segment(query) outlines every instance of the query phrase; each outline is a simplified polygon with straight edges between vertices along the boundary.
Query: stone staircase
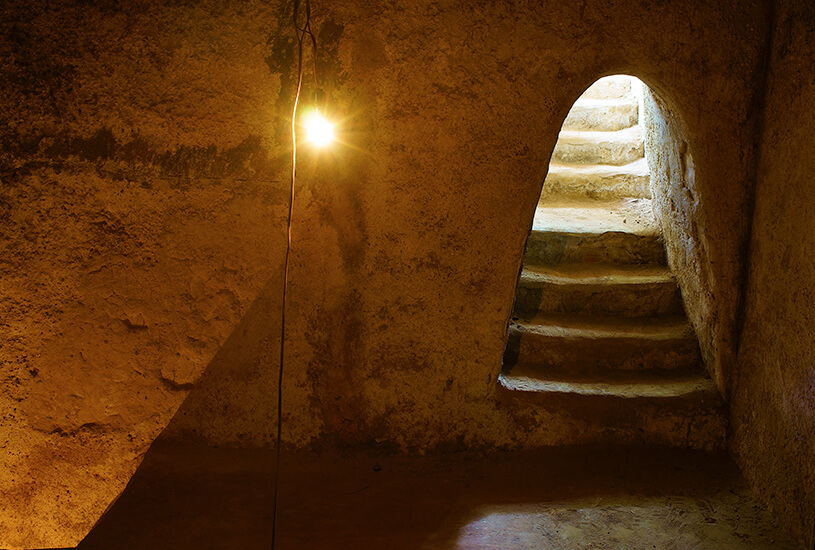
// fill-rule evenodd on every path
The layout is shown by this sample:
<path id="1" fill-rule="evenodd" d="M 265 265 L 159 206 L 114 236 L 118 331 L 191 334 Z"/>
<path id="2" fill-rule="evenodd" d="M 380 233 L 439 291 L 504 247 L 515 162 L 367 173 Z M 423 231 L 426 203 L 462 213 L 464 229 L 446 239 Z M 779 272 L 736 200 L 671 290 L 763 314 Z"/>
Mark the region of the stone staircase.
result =
<path id="1" fill-rule="evenodd" d="M 648 168 L 644 156 L 642 130 L 638 123 L 637 82 L 627 77 L 607 77 L 596 82 L 574 105 L 559 136 L 528 241 L 517 291 L 500 385 L 507 398 L 528 409 L 547 412 L 552 417 L 572 419 L 569 442 L 657 444 L 704 449 L 724 448 L 726 427 L 724 405 L 701 360 L 696 336 L 684 313 L 679 287 L 667 264 L 661 233 L 651 210 Z"/>

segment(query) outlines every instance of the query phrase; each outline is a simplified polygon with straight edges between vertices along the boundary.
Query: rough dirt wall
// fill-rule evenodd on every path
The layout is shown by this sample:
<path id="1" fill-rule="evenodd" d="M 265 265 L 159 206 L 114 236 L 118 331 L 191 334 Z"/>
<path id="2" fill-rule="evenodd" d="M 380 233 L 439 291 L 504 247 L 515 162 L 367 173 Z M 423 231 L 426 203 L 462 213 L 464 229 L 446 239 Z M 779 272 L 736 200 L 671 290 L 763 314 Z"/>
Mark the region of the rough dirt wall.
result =
<path id="1" fill-rule="evenodd" d="M 267 68 L 269 15 L 257 19 L 237 7 L 167 7 L 133 4 L 4 2 L 0 10 L 0 179 L 0 360 L 3 388 L 0 394 L 0 548 L 73 546 L 117 495 L 139 463 L 149 443 L 162 431 L 199 376 L 280 268 L 285 192 L 271 142 L 276 96 L 281 80 Z"/>
<path id="2" fill-rule="evenodd" d="M 194 433 L 213 444 L 260 445 L 273 441 L 280 282 L 294 43 L 283 8 L 255 2 L 132 3 L 16 1 L 0 7 L 2 190 L 0 201 L 3 375 L 0 547 L 74 545 L 121 490 L 149 444 L 194 387 L 168 435 Z M 587 437 L 578 419 L 533 409 L 513 410 L 495 399 L 505 332 L 524 244 L 556 135 L 572 103 L 598 76 L 631 73 L 673 98 L 698 142 L 693 151 L 723 207 L 707 226 L 711 258 L 714 273 L 735 287 L 730 261 L 738 262 L 741 206 L 748 182 L 751 109 L 765 21 L 763 2 L 583 2 L 388 3 L 348 1 L 314 2 L 314 24 L 322 50 L 318 62 L 345 144 L 322 156 L 302 149 L 296 202 L 284 388 L 284 440 L 292 445 L 381 443 L 411 449 L 539 445 L 578 442 Z"/>
<path id="3" fill-rule="evenodd" d="M 808 549 L 815 547 L 815 361 L 815 340 L 813 336 L 815 284 L 815 194 L 812 179 L 815 167 L 815 7 L 803 1 L 785 0 L 778 2 L 758 177 L 746 317 L 732 399 L 733 447 L 746 476 L 758 493 Z"/>
<path id="4" fill-rule="evenodd" d="M 672 101 L 647 88 L 643 100 L 646 154 L 650 171 L 654 213 L 662 228 L 669 264 L 679 282 L 686 311 L 697 335 L 705 363 L 723 393 L 727 393 L 729 383 L 726 374 L 732 362 L 735 348 L 733 340 L 741 289 L 738 284 L 742 258 L 731 250 L 729 256 L 715 244 L 711 247 L 724 257 L 719 265 L 711 255 L 709 236 L 728 234 L 722 226 L 708 234 L 708 224 L 731 222 L 731 243 L 744 242 L 747 237 L 748 194 L 743 194 L 736 209 L 729 201 L 703 200 L 707 196 L 716 197 L 716 182 L 696 177 L 696 164 L 690 143 L 700 143 L 691 133 Z M 745 130 L 749 132 L 751 117 L 744 117 Z"/>
<path id="5" fill-rule="evenodd" d="M 766 78 L 769 29 L 761 42 L 760 56 L 755 59 L 757 76 L 752 93 L 729 104 L 714 96 L 701 105 L 691 105 L 687 102 L 698 83 L 692 81 L 668 82 L 644 79 L 652 89 L 646 89 L 643 102 L 646 131 L 645 137 L 655 214 L 663 230 L 669 263 L 679 281 L 687 314 L 695 329 L 706 365 L 724 395 L 729 395 L 740 328 L 744 289 L 742 282 L 746 268 L 746 250 L 749 245 L 758 139 Z M 706 79 L 708 85 L 724 89 L 729 74 L 708 71 Z M 726 119 L 730 134 L 722 134 L 720 128 L 713 128 L 709 122 L 714 118 Z M 729 158 L 741 158 L 739 163 L 722 163 L 719 156 L 725 149 Z M 763 18 L 769 20 L 771 12 L 771 3 L 764 3 Z M 736 194 L 731 186 L 720 184 L 724 181 L 737 182 L 740 191 Z"/>

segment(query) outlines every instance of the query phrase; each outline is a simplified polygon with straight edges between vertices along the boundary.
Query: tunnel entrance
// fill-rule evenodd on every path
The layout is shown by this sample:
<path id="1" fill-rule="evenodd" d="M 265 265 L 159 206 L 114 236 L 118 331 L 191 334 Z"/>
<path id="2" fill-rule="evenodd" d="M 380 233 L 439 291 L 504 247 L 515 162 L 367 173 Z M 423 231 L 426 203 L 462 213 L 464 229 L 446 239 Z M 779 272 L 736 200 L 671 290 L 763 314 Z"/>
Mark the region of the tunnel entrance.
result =
<path id="1" fill-rule="evenodd" d="M 662 233 L 653 212 L 649 168 L 645 153 L 642 110 L 645 85 L 633 76 L 617 75 L 599 79 L 577 100 L 565 120 L 542 189 L 519 278 L 499 384 L 515 393 L 533 396 L 536 403 L 552 398 L 562 413 L 584 419 L 586 432 L 603 434 L 601 441 L 664 442 L 687 436 L 683 433 L 665 433 L 665 426 L 676 427 L 699 421 L 699 415 L 715 420 L 720 414 L 716 389 L 704 370 L 696 335 L 685 314 L 679 286 L 668 265 Z M 717 446 L 722 434 L 713 429 L 702 446 Z M 655 414 L 669 423 L 658 426 L 651 420 Z M 687 407 L 688 396 L 695 396 L 694 406 Z M 611 424 L 611 418 L 625 420 Z"/>

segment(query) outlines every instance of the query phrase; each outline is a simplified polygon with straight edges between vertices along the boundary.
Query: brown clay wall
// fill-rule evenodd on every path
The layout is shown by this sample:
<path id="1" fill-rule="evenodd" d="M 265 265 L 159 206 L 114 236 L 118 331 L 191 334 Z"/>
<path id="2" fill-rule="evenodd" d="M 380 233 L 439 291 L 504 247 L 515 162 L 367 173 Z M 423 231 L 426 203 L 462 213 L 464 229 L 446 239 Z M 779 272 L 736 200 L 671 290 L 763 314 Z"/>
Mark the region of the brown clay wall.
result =
<path id="1" fill-rule="evenodd" d="M 165 6 L 150 2 L 11 2 L 0 5 L 0 298 L 0 411 L 0 547 L 73 547 L 126 484 L 149 444 L 165 427 L 198 378 L 280 270 L 283 240 L 285 160 L 275 156 L 276 103 L 281 80 L 265 63 L 274 14 L 259 5 L 226 7 L 226 3 Z"/>
<path id="2" fill-rule="evenodd" d="M 752 208 L 757 140 L 743 139 L 747 136 L 757 136 L 760 120 L 763 83 L 758 79 L 752 94 L 725 108 L 718 99 L 693 107 L 685 103 L 693 87 L 710 83 L 722 87 L 725 75 L 709 74 L 702 84 L 684 81 L 671 85 L 643 78 L 650 87 L 644 94 L 645 141 L 651 179 L 654 212 L 663 231 L 669 263 L 680 284 L 687 314 L 696 331 L 703 357 L 711 375 L 725 396 L 729 395 L 739 329 L 739 313 L 745 295 L 742 284 Z M 719 155 L 728 149 L 727 158 L 741 157 L 739 164 L 722 163 Z M 724 127 L 710 122 L 716 118 L 725 118 L 729 133 L 721 133 Z M 724 180 L 738 183 L 739 192 L 720 183 Z M 757 71 L 761 76 L 767 71 L 763 63 Z"/>
<path id="3" fill-rule="evenodd" d="M 646 150 L 650 171 L 654 213 L 660 224 L 664 238 L 669 264 L 680 285 L 686 312 L 696 331 L 703 357 L 711 375 L 724 391 L 726 385 L 724 364 L 732 357 L 733 344 L 730 338 L 734 326 L 739 298 L 739 286 L 725 285 L 716 277 L 722 274 L 711 260 L 706 223 L 709 213 L 733 219 L 739 225 L 734 228 L 734 234 L 746 238 L 744 223 L 747 217 L 736 219 L 735 212 L 719 210 L 720 206 L 713 201 L 703 201 L 701 197 L 707 195 L 699 186 L 706 181 L 697 181 L 696 166 L 690 144 L 690 133 L 682 117 L 669 100 L 650 90 L 645 90 L 643 102 Z M 726 280 L 737 280 L 738 265 L 735 256 L 727 262 L 728 272 Z M 746 205 L 741 204 L 739 212 L 746 212 Z M 721 292 L 715 291 L 717 281 Z"/>
<path id="4" fill-rule="evenodd" d="M 288 110 L 292 98 L 293 36 L 284 7 L 258 2 L 37 2 L 17 0 L 0 6 L 0 163 L 0 267 L 3 370 L 0 482 L 0 547 L 75 545 L 124 486 L 145 450 L 188 396 L 166 436 L 193 434 L 220 445 L 263 445 L 273 442 L 282 257 L 288 170 Z M 321 46 L 318 64 L 341 127 L 342 144 L 328 155 L 302 149 L 295 212 L 284 387 L 284 441 L 293 446 L 378 443 L 404 449 L 528 446 L 578 442 L 591 437 L 578 420 L 551 411 L 515 410 L 496 399 L 496 383 L 523 245 L 557 133 L 573 101 L 598 77 L 613 73 L 635 74 L 673 101 L 689 127 L 701 200 L 717 202 L 704 224 L 722 332 L 730 321 L 745 229 L 742 208 L 749 190 L 755 91 L 766 20 L 765 2 L 612 2 L 607 0 L 523 2 L 348 2 L 314 2 L 314 24 Z"/>
<path id="5" fill-rule="evenodd" d="M 780 519 L 797 535 L 806 549 L 815 546 L 815 361 L 814 313 L 815 277 L 815 191 L 811 180 L 815 169 L 815 8 L 809 1 L 778 1 L 763 135 L 758 175 L 746 315 L 732 400 L 733 447 L 747 478 Z"/>

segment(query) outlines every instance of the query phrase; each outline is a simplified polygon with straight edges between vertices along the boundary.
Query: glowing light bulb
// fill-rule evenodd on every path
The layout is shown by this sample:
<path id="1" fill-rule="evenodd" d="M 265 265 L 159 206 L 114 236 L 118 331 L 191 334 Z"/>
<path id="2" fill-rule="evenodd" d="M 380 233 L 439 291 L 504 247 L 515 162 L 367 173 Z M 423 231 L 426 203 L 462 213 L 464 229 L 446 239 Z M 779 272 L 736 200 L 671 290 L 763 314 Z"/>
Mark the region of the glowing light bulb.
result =
<path id="1" fill-rule="evenodd" d="M 317 147 L 324 147 L 334 141 L 334 126 L 320 114 L 319 111 L 314 111 L 306 120 L 304 125 L 306 130 L 306 134 L 307 140 Z"/>

